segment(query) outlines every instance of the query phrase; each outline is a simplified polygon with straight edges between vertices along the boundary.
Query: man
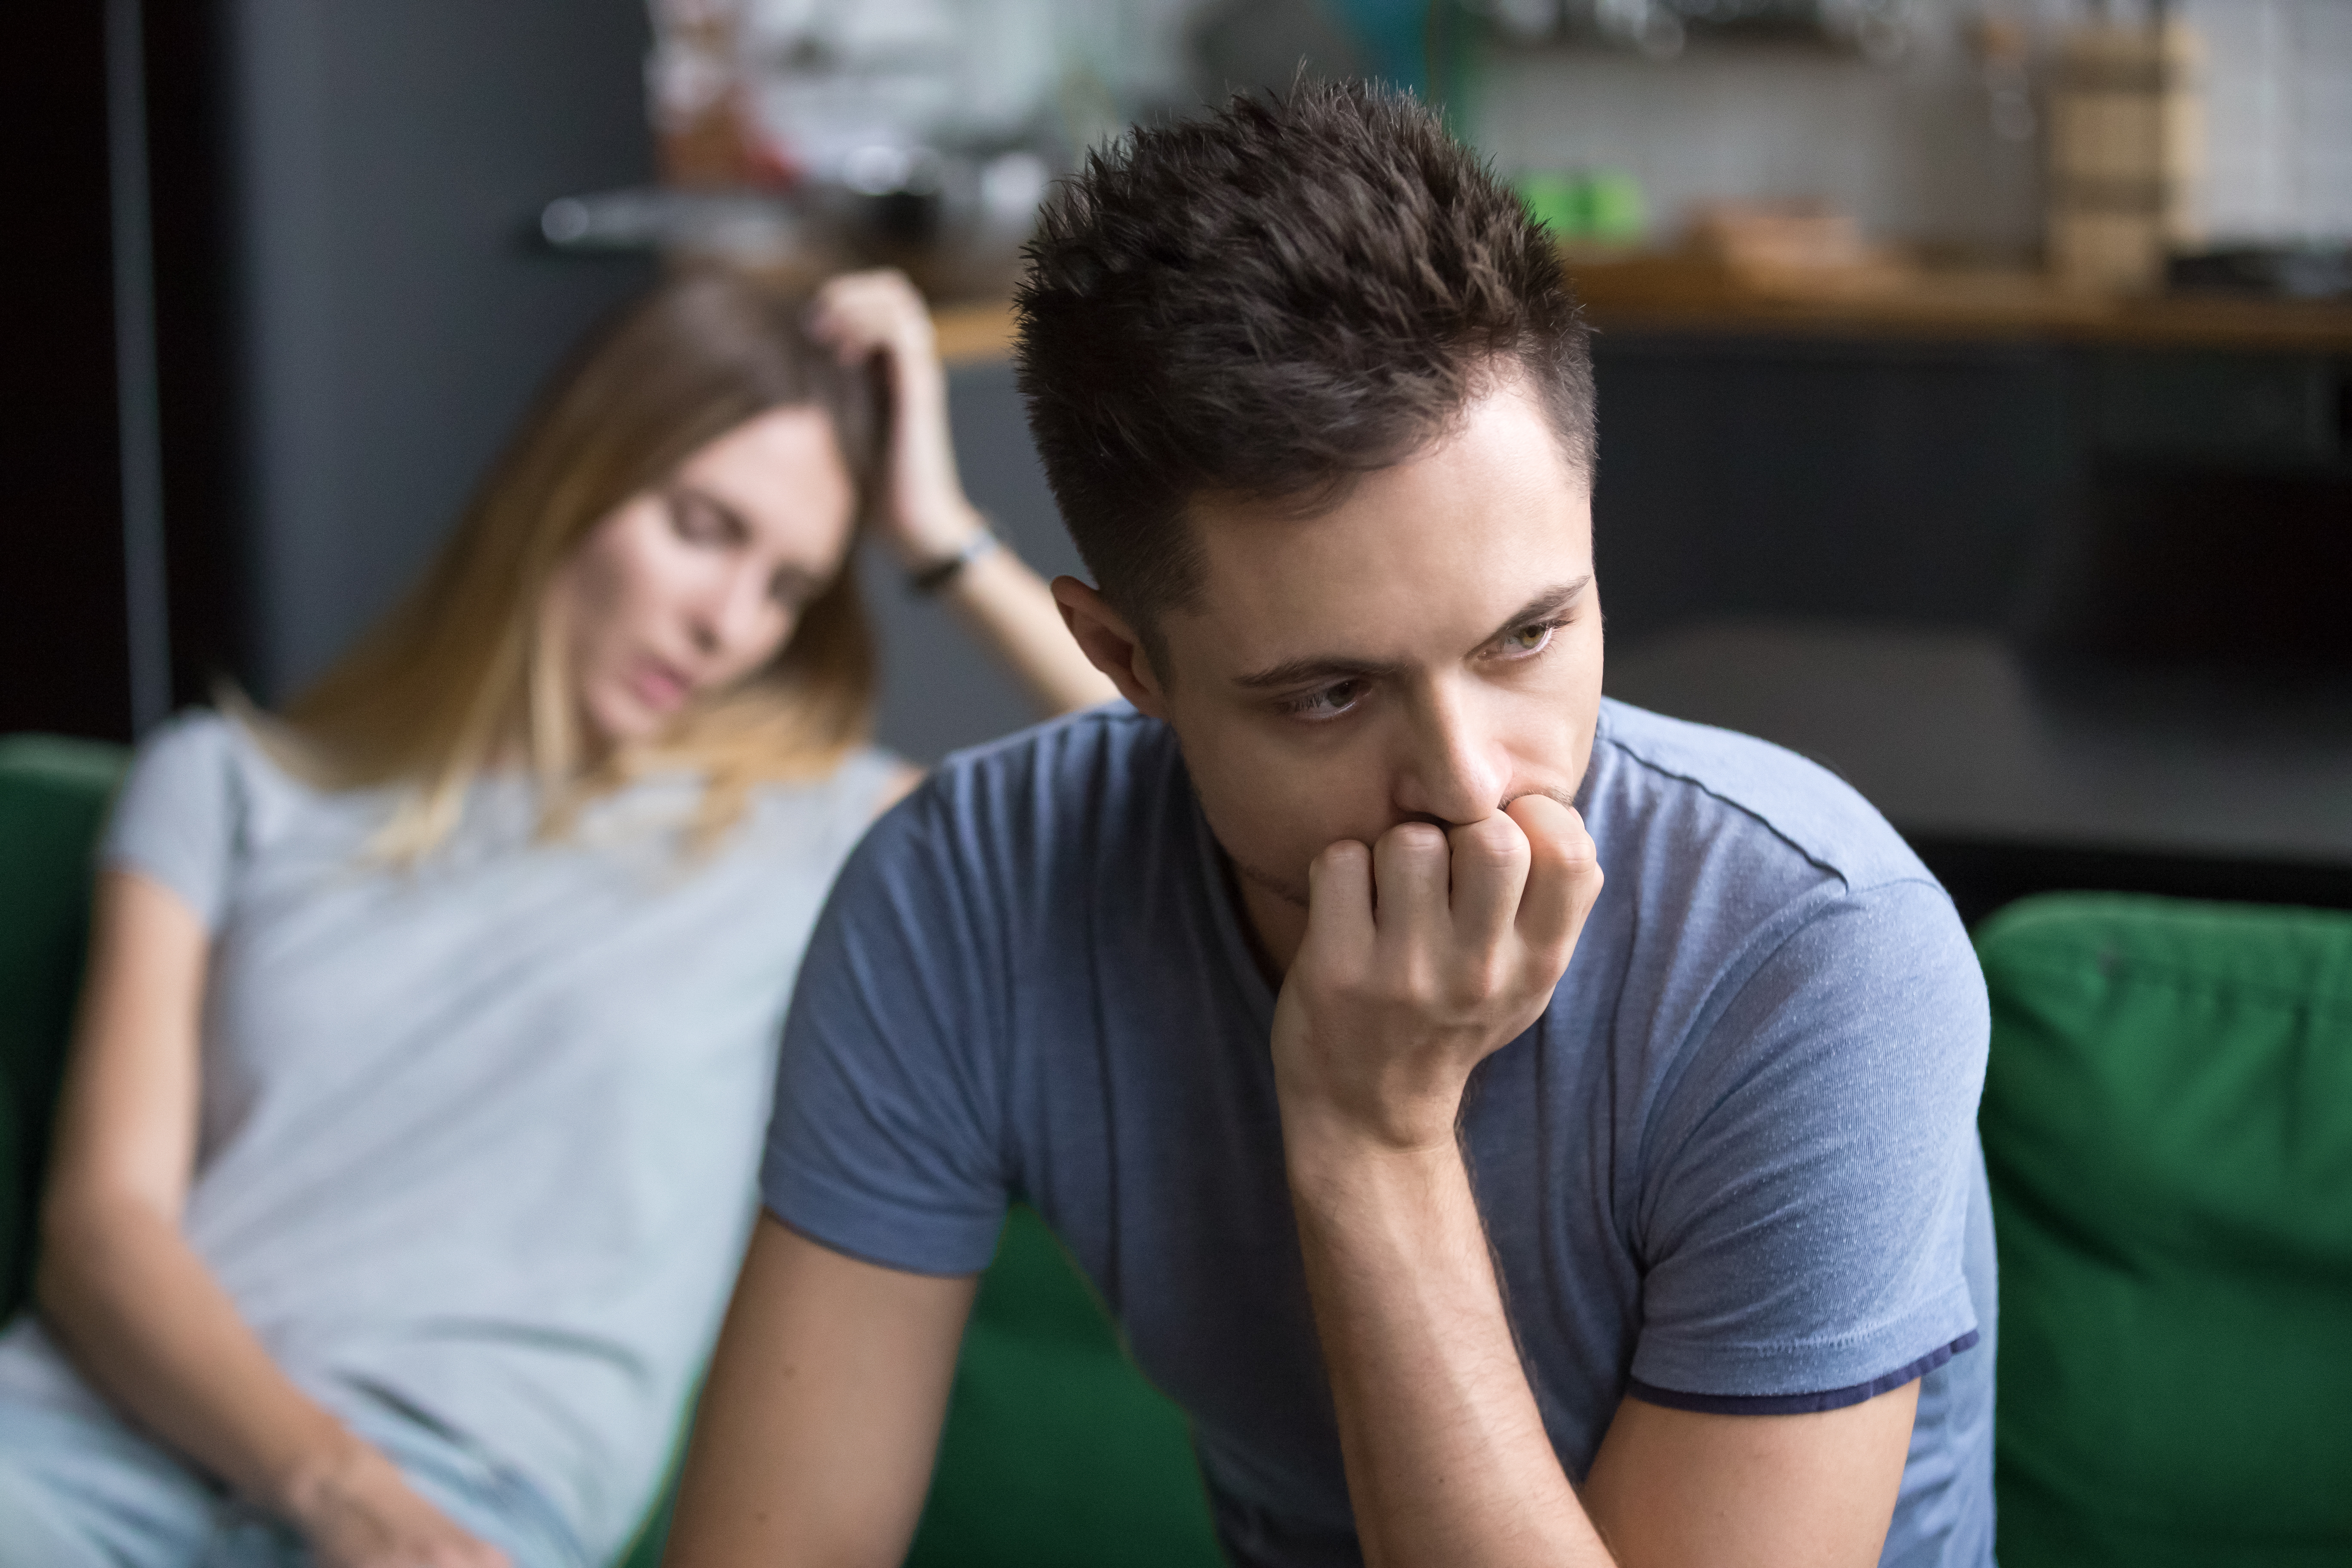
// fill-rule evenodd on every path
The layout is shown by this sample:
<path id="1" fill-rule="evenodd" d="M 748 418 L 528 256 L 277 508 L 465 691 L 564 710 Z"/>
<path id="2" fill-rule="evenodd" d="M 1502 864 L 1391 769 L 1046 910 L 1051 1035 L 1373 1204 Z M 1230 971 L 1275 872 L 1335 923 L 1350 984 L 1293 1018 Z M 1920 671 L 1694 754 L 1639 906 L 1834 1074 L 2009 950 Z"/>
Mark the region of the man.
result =
<path id="1" fill-rule="evenodd" d="M 1883 821 L 1830 775 L 1769 745 L 1605 702 L 1590 520 L 1593 396 L 1583 331 L 1550 247 L 1510 196 L 1410 101 L 1357 87 L 1308 87 L 1133 138 L 1050 203 L 1023 297 L 1022 380 L 1051 482 L 1099 585 L 1055 584 L 1073 633 L 1129 702 L 959 757 L 874 831 L 844 875 L 809 954 L 787 1032 L 759 1228 L 709 1380 L 670 1562 L 884 1562 L 902 1551 L 918 1515 L 966 1310 L 1009 1198 L 1035 1204 L 1121 1319 L 1138 1361 L 1191 1415 L 1223 1545 L 1235 1563 L 1989 1563 L 1991 1239 L 1973 1125 L 1988 1029 L 1981 984 L 1949 901 Z"/>

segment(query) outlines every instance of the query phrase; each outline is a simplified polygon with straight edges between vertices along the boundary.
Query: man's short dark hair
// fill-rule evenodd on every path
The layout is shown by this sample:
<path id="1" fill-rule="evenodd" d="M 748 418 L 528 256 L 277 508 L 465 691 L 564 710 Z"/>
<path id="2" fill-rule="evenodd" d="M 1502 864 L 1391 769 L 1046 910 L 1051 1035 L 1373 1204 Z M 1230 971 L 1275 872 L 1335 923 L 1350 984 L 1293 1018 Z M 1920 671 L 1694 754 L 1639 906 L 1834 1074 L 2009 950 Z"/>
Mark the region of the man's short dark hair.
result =
<path id="1" fill-rule="evenodd" d="M 1206 117 L 1139 131 L 1100 152 L 1047 200 L 1019 296 L 1019 380 L 1048 479 L 1079 550 L 1109 601 L 1153 641 L 1158 616 L 1191 602 L 1199 586 L 1199 547 L 1185 521 L 1188 505 L 1204 496 L 1276 504 L 1307 516 L 1339 502 L 1357 476 L 1409 459 L 1450 430 L 1467 404 L 1515 368 L 1535 390 L 1565 457 L 1589 478 L 1594 457 L 1594 403 L 1587 333 L 1553 244 L 1508 188 L 1411 96 L 1364 83 L 1302 80 L 1283 95 L 1236 98 Z"/>

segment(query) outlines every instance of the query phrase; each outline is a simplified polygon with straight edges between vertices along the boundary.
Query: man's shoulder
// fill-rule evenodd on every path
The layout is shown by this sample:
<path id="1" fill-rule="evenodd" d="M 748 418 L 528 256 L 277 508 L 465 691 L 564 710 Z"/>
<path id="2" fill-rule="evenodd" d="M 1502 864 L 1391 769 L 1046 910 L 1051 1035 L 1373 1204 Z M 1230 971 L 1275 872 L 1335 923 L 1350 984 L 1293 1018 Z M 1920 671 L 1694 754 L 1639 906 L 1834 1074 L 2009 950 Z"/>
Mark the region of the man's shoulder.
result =
<path id="1" fill-rule="evenodd" d="M 1158 761 L 1173 750 L 1172 734 L 1161 721 L 1144 715 L 1123 700 L 1115 699 L 1098 706 L 1066 714 L 948 754 L 935 771 L 935 779 L 950 789 L 1050 784 L 1077 771 L 1128 767 L 1141 760 Z"/>
<path id="2" fill-rule="evenodd" d="M 1051 833 L 1071 830 L 1082 820 L 1126 807 L 1138 794 L 1149 795 L 1182 777 L 1181 761 L 1171 731 L 1121 700 L 1115 700 L 950 753 L 937 766 L 919 793 L 950 807 L 961 817 L 1018 812 L 1029 830 Z"/>
<path id="3" fill-rule="evenodd" d="M 1814 762 L 1757 737 L 1668 717 L 1604 698 L 1587 797 L 1597 837 L 1639 837 L 1645 847 L 1679 859 L 1702 848 L 1733 862 L 1723 868 L 1751 873 L 1774 870 L 1794 882 L 1835 882 L 1851 894 L 1893 883 L 1934 880 L 1916 855 L 1878 811 L 1843 780 Z"/>
<path id="4" fill-rule="evenodd" d="M 1113 701 L 949 754 L 910 796 L 887 815 L 877 838 L 955 863 L 961 875 L 978 876 L 1003 889 L 1030 886 L 1042 893 L 1105 855 L 1149 854 L 1155 839 L 1189 845 L 1192 796 L 1172 731 L 1122 701 Z"/>

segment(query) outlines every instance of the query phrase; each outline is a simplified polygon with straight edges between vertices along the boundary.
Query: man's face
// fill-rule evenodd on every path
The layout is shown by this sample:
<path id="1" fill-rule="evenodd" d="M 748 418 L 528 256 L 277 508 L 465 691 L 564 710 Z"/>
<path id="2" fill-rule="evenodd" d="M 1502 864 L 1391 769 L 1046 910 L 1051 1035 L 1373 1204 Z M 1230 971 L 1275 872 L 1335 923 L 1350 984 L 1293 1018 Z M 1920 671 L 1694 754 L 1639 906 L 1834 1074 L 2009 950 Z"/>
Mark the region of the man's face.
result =
<path id="1" fill-rule="evenodd" d="M 1162 620 L 1168 679 L 1151 679 L 1157 706 L 1176 731 L 1209 823 L 1241 874 L 1252 915 L 1278 960 L 1286 963 L 1305 910 L 1308 862 L 1335 840 L 1371 842 L 1402 820 L 1469 824 L 1531 791 L 1570 801 L 1589 762 L 1602 681 L 1601 617 L 1592 563 L 1589 484 L 1562 457 L 1537 404 L 1513 381 L 1472 405 L 1449 440 L 1402 465 L 1367 475 L 1334 510 L 1305 521 L 1244 505 L 1197 503 L 1192 512 L 1206 561 L 1198 605 Z"/>

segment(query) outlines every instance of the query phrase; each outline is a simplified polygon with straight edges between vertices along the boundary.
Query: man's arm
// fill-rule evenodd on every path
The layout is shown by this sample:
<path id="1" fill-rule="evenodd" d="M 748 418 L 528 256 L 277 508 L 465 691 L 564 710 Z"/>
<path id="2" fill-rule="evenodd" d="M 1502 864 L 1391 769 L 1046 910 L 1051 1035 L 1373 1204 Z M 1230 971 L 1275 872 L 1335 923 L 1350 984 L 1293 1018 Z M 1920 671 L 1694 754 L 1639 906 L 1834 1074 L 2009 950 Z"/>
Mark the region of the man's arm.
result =
<path id="1" fill-rule="evenodd" d="M 1795 1417 L 1701 1415 L 1627 1401 L 1619 1410 L 1580 1500 L 1556 1459 L 1517 1352 L 1454 1128 L 1469 1069 L 1534 1021 L 1555 988 L 1601 884 L 1591 842 L 1571 813 L 1543 797 L 1527 797 L 1504 815 L 1444 835 L 1422 823 L 1394 828 L 1375 847 L 1336 845 L 1315 864 L 1308 931 L 1283 990 L 1273 1039 L 1287 1161 L 1308 1286 L 1335 1399 L 1350 1495 L 1367 1561 L 1373 1564 L 1789 1563 L 1870 1564 L 1881 1551 L 1903 1468 L 1916 1385 L 1841 1411 Z"/>
<path id="2" fill-rule="evenodd" d="M 904 1556 L 919 1517 L 976 1279 L 920 1276 L 853 1259 L 812 1241 L 762 1213 L 751 1241 L 703 1393 L 664 1563 L 669 1568 L 750 1564 L 836 1565 L 895 1564 Z"/>

